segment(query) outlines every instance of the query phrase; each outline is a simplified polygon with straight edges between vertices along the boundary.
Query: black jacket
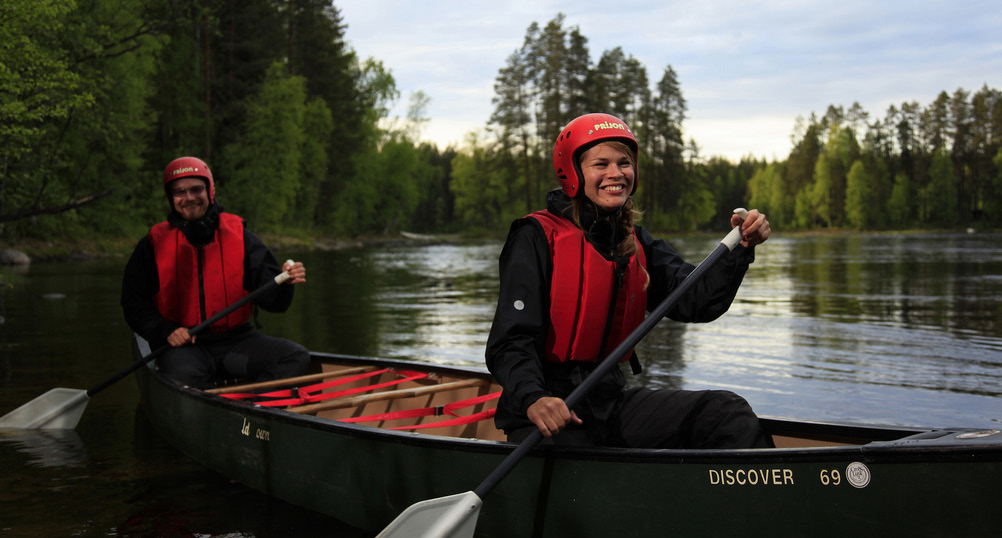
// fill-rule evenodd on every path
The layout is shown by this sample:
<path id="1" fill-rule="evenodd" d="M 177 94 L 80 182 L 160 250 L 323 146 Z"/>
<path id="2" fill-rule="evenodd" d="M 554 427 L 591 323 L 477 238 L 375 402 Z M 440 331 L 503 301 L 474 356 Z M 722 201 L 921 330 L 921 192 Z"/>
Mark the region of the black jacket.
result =
<path id="1" fill-rule="evenodd" d="M 499 260 L 500 286 L 498 303 L 486 349 L 487 367 L 504 388 L 495 419 L 496 425 L 507 433 L 531 424 L 526 415 L 527 407 L 543 396 L 566 397 L 590 370 L 588 365 L 553 364 L 541 360 L 546 341 L 549 313 L 550 284 L 552 269 L 548 243 L 541 227 L 535 219 L 523 218 L 513 222 Z M 717 263 L 693 289 L 667 316 L 673 320 L 687 322 L 710 322 L 726 312 L 734 298 L 749 264 L 754 260 L 754 250 L 739 246 Z M 655 309 L 693 269 L 667 242 L 655 239 L 643 228 L 636 226 L 635 231 L 644 251 L 651 280 L 648 290 L 647 311 Z M 614 368 L 575 412 L 587 423 L 604 422 L 625 387 L 625 377 L 620 368 Z M 611 260 L 611 247 L 619 242 L 614 228 L 601 217 L 582 215 L 582 226 L 590 243 Z M 560 191 L 552 191 L 547 198 L 547 210 L 558 215 L 566 215 L 570 199 Z M 514 307 L 517 300 L 521 309 Z"/>

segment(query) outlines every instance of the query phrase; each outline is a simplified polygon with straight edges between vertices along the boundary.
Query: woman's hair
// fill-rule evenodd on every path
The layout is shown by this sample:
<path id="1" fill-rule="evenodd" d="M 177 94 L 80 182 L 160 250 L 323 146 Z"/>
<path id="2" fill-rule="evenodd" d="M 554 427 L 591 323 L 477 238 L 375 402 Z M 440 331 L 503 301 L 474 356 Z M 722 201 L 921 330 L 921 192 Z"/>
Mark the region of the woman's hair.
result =
<path id="1" fill-rule="evenodd" d="M 633 232 L 633 226 L 641 221 L 642 211 L 634 208 L 634 203 L 632 197 L 627 199 L 617 217 L 617 224 L 620 234 L 623 238 L 616 248 L 615 256 L 628 259 L 636 255 L 640 247 L 639 243 Z M 626 155 L 635 172 L 637 168 L 637 156 L 627 144 L 616 141 L 606 141 L 595 145 L 605 145 Z M 582 227 L 580 218 L 581 212 L 586 206 L 586 198 L 583 194 L 573 199 L 572 214 L 572 220 L 580 228 Z M 649 285 L 650 279 L 645 267 L 641 267 L 646 277 L 645 288 Z M 587 150 L 580 152 L 578 159 L 579 166 Z"/>

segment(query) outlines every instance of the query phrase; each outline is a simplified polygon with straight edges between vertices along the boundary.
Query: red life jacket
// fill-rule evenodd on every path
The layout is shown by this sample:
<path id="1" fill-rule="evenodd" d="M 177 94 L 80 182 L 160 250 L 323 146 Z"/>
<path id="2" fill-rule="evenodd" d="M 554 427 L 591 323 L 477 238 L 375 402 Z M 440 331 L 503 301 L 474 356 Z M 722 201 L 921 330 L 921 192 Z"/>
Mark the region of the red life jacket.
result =
<path id="1" fill-rule="evenodd" d="M 642 247 L 630 260 L 620 287 L 616 292 L 616 263 L 605 258 L 586 240 L 584 232 L 569 220 L 543 210 L 528 215 L 541 224 L 548 240 L 553 267 L 550 290 L 550 324 L 544 356 L 545 360 L 556 362 L 576 361 L 596 362 L 617 346 L 643 321 L 646 310 L 646 276 L 643 269 L 647 261 Z M 611 301 L 616 301 L 612 323 L 608 323 Z M 632 356 L 632 352 L 622 359 L 627 360 Z M 609 335 L 605 334 L 608 325 Z"/>
<path id="2" fill-rule="evenodd" d="M 247 294 L 243 287 L 244 269 L 244 227 L 241 217 L 228 213 L 220 213 L 214 240 L 207 245 L 197 248 L 190 244 L 180 230 L 164 222 L 154 225 L 149 234 L 159 275 L 159 289 L 154 298 L 155 307 L 166 319 L 185 327 L 192 327 L 224 309 Z M 249 320 L 253 311 L 253 305 L 247 304 L 210 326 L 211 332 L 221 332 L 241 326 Z"/>

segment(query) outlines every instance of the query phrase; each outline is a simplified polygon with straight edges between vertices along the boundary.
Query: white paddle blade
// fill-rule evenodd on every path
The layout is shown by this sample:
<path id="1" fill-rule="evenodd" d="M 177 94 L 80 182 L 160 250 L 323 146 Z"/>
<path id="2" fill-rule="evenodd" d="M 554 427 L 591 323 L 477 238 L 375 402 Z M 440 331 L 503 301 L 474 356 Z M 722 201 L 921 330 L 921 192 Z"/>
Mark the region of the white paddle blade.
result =
<path id="1" fill-rule="evenodd" d="M 482 501 L 473 491 L 419 502 L 412 505 L 405 510 L 380 533 L 376 538 L 473 538 Z"/>
<path id="2" fill-rule="evenodd" d="M 54 388 L 0 418 L 0 430 L 5 429 L 71 429 L 75 428 L 81 417 L 90 398 L 84 390 L 64 388 Z"/>

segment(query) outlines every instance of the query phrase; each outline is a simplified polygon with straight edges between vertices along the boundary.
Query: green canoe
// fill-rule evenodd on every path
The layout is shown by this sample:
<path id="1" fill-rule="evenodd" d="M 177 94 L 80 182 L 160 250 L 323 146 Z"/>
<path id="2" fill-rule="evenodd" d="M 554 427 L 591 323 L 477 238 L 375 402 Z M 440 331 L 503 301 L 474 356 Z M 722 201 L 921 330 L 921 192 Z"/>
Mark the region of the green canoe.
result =
<path id="1" fill-rule="evenodd" d="M 841 535 L 998 536 L 997 506 L 1002 505 L 1002 436 L 997 430 L 965 429 L 932 430 L 764 419 L 779 448 L 760 450 L 640 450 L 539 447 L 517 466 L 484 501 L 477 525 L 478 537 L 735 536 L 832 536 Z M 205 391 L 182 386 L 159 375 L 153 366 L 139 370 L 143 407 L 159 433 L 187 456 L 227 477 L 285 501 L 324 513 L 355 527 L 378 531 L 414 502 L 469 491 L 502 462 L 513 446 L 503 441 L 490 418 L 498 387 L 485 370 L 434 366 L 409 362 L 314 353 L 311 375 L 266 385 L 236 386 Z M 150 352 L 145 341 L 134 338 L 136 359 Z"/>

